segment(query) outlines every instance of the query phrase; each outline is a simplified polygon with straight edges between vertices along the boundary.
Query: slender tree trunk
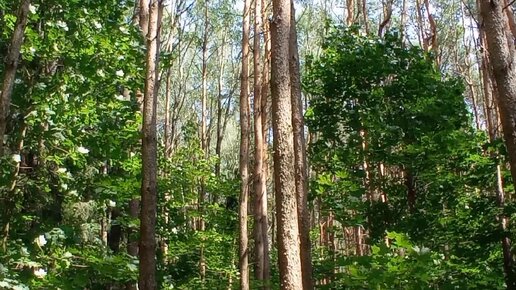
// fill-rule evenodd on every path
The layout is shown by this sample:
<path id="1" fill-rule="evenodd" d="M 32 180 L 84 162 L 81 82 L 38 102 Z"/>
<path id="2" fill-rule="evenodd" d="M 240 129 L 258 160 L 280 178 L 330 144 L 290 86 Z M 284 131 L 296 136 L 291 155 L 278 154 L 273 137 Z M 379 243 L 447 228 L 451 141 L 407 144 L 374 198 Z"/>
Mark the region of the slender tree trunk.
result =
<path id="1" fill-rule="evenodd" d="M 204 15 L 204 30 L 203 34 L 202 55 L 202 82 L 201 111 L 201 147 L 205 152 L 205 156 L 209 155 L 208 154 L 207 141 L 207 73 L 208 41 L 208 0 L 205 0 Z"/>
<path id="2" fill-rule="evenodd" d="M 295 171 L 292 165 L 295 161 L 294 156 L 290 78 L 289 59 L 290 31 L 291 27 L 291 2 L 287 0 L 273 0 L 273 19 L 271 25 L 271 41 L 272 45 L 271 66 L 271 81 L 274 158 L 274 185 L 275 189 L 279 267 L 280 277 L 280 288 L 287 290 L 296 290 L 303 289 L 300 253 L 300 247 L 295 180 Z"/>
<path id="3" fill-rule="evenodd" d="M 299 229 L 301 262 L 303 285 L 303 289 L 308 290 L 313 289 L 311 256 L 310 231 L 310 215 L 308 207 L 307 161 L 306 158 L 306 142 L 304 132 L 303 105 L 302 100 L 297 36 L 295 20 L 295 11 L 294 4 L 292 1 L 291 6 L 290 47 L 289 45 L 290 55 L 289 63 L 290 71 L 291 95 L 292 117 L 292 122 L 294 142 L 295 176 L 295 183 L 297 202 L 298 223 Z"/>
<path id="4" fill-rule="evenodd" d="M 139 286 L 139 290 L 152 290 L 157 288 L 156 281 L 156 236 L 157 194 L 157 154 L 156 121 L 159 62 L 159 39 L 160 19 L 159 15 L 162 8 L 161 1 L 155 0 L 150 0 L 149 5 L 143 7 L 149 7 L 148 33 L 146 39 L 147 54 L 146 57 L 146 76 L 143 105 L 142 172 L 141 204 L 140 221 L 139 260 L 140 261 Z M 140 20 L 145 17 L 141 16 Z"/>
<path id="5" fill-rule="evenodd" d="M 170 140 L 171 142 L 170 131 L 170 118 L 171 114 L 170 110 L 171 94 L 171 76 L 172 70 L 170 67 L 167 72 L 166 79 L 165 103 L 165 112 L 164 135 L 164 154 L 166 158 L 169 157 L 171 147 Z"/>
<path id="6" fill-rule="evenodd" d="M 262 111 L 262 80 L 260 67 L 261 57 L 261 48 L 260 39 L 262 30 L 261 21 L 261 1 L 254 0 L 254 39 L 253 44 L 254 86 L 253 114 L 254 118 L 254 139 L 255 143 L 254 160 L 254 201 L 254 214 L 255 224 L 254 228 L 255 274 L 255 279 L 265 285 L 269 282 L 265 280 L 264 270 L 266 269 L 265 262 L 266 247 L 268 247 L 267 236 L 267 228 L 263 225 L 267 223 L 267 214 L 264 210 L 264 203 L 267 204 L 266 181 L 264 177 L 264 156 L 263 144 Z M 269 287 L 263 285 L 262 289 L 268 289 Z"/>
<path id="7" fill-rule="evenodd" d="M 269 125 L 268 121 L 269 113 L 268 104 L 270 88 L 270 54 L 271 48 L 269 22 L 267 7 L 271 4 L 269 0 L 262 0 L 262 20 L 264 40 L 264 51 L 263 62 L 261 100 L 260 104 L 261 110 L 260 110 L 262 126 L 262 152 L 263 150 L 262 159 L 262 177 L 264 184 L 262 203 L 261 208 L 263 215 L 263 219 L 261 224 L 262 228 L 262 237 L 264 254 L 263 267 L 263 281 L 270 281 L 270 268 L 269 245 L 269 237 L 268 233 L 269 229 L 268 214 L 268 198 L 267 183 L 269 171 L 268 144 L 268 139 Z"/>
<path id="8" fill-rule="evenodd" d="M 14 30 L 8 52 L 5 61 L 5 69 L 3 81 L 0 93 L 0 157 L 2 157 L 4 153 L 4 141 L 7 124 L 7 120 L 9 115 L 12 92 L 14 87 L 15 78 L 20 56 L 20 52 L 24 37 L 24 32 L 28 19 L 29 8 L 31 1 L 29 0 L 23 0 L 20 5 Z"/>
<path id="9" fill-rule="evenodd" d="M 221 151 L 223 135 L 222 129 L 224 108 L 223 107 L 223 74 L 225 66 L 224 67 L 225 61 L 224 44 L 220 48 L 221 54 L 220 52 L 219 73 L 218 79 L 217 110 L 216 137 L 215 155 L 218 157 L 217 163 L 215 165 L 215 172 L 216 176 L 220 176 L 220 165 Z M 226 42 L 226 35 L 224 35 L 222 43 Z"/>
<path id="10" fill-rule="evenodd" d="M 208 101 L 207 90 L 207 83 L 208 73 L 207 69 L 208 55 L 208 5 L 209 1 L 205 0 L 204 5 L 204 25 L 202 49 L 202 85 L 201 108 L 201 130 L 200 135 L 201 143 L 201 147 L 204 153 L 204 157 L 207 158 L 209 154 L 208 137 L 207 122 L 208 112 L 207 105 Z M 206 192 L 204 176 L 201 181 L 198 204 L 200 214 L 198 222 L 198 231 L 205 231 L 204 210 L 204 205 Z M 199 258 L 199 272 L 202 284 L 204 283 L 206 274 L 206 264 L 204 252 L 204 239 L 201 238 Z"/>
<path id="11" fill-rule="evenodd" d="M 429 0 L 424 0 L 424 2 L 430 27 L 431 34 L 432 35 L 428 36 L 430 45 L 432 50 L 434 51 L 436 64 L 439 68 L 440 62 L 440 54 L 438 41 L 437 34 L 437 25 L 433 16 L 431 12 L 430 8 Z"/>
<path id="12" fill-rule="evenodd" d="M 361 0 L 361 8 L 363 23 L 364 29 L 366 34 L 369 34 L 369 23 L 367 7 L 367 0 Z"/>
<path id="13" fill-rule="evenodd" d="M 354 9 L 355 7 L 355 1 L 353 0 L 346 0 L 346 9 L 347 11 L 346 24 L 348 27 L 353 25 L 355 21 Z"/>
<path id="14" fill-rule="evenodd" d="M 152 0 L 139 0 L 139 10 L 138 8 L 139 15 L 138 20 L 140 29 L 145 38 L 148 34 L 149 26 L 149 16 L 150 18 L 149 11 L 149 7 L 150 9 L 149 2 Z"/>
<path id="15" fill-rule="evenodd" d="M 400 39 L 403 44 L 405 37 L 405 32 L 407 17 L 407 0 L 402 0 L 401 18 L 400 21 Z"/>
<path id="16" fill-rule="evenodd" d="M 424 51 L 428 51 L 428 43 L 426 38 L 424 22 L 423 23 L 423 18 L 421 10 L 421 0 L 416 0 L 416 19 L 418 31 L 417 32 L 418 36 L 419 44 L 423 49 Z"/>
<path id="17" fill-rule="evenodd" d="M 480 0 L 480 13 L 484 24 L 488 49 L 489 53 L 489 57 L 498 91 L 498 103 L 501 121 L 510 164 L 511 174 L 514 183 L 516 183 L 516 73 L 516 60 L 514 56 L 515 52 L 513 37 L 512 33 L 506 29 L 507 23 L 503 10 L 504 6 L 504 1 L 500 0 Z M 504 230 L 504 238 L 502 242 L 504 263 L 505 278 L 508 290 L 512 290 L 516 289 L 516 274 L 514 258 L 511 252 L 511 242 L 509 238 L 508 233 Z M 499 204 L 503 207 L 505 197 L 499 195 Z"/>
<path id="18" fill-rule="evenodd" d="M 378 32 L 378 36 L 382 38 L 385 29 L 388 29 L 391 20 L 393 7 L 393 0 L 384 0 L 383 3 L 383 19 L 381 23 L 379 25 Z"/>
<path id="19" fill-rule="evenodd" d="M 251 1 L 245 0 L 243 14 L 242 56 L 241 82 L 240 93 L 240 124 L 241 130 L 239 172 L 240 172 L 241 184 L 239 206 L 239 231 L 240 235 L 239 256 L 240 282 L 240 289 L 245 290 L 249 289 L 248 244 L 248 230 L 247 225 L 249 185 L 249 175 L 248 171 L 249 165 L 249 144 L 250 140 L 249 135 L 250 118 L 249 113 L 249 41 Z"/>

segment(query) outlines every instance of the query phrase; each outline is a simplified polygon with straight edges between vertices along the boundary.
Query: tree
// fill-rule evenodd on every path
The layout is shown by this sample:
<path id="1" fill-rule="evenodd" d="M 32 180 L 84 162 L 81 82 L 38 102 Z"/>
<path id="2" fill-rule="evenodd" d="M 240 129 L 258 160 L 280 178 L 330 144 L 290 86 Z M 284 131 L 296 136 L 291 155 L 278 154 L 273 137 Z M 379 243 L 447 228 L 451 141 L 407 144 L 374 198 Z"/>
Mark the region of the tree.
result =
<path id="1" fill-rule="evenodd" d="M 261 53 L 262 15 L 261 0 L 258 0 L 254 2 L 254 19 L 253 58 L 254 89 L 253 93 L 254 141 L 254 156 L 253 187 L 254 197 L 253 201 L 254 207 L 254 226 L 255 278 L 262 283 L 269 283 L 270 276 L 268 271 L 269 267 L 269 254 L 267 208 L 267 184 L 265 155 L 267 154 L 265 137 L 263 125 L 266 107 L 262 107 L 263 98 L 268 97 L 262 90 L 264 85 L 263 81 L 267 78 L 262 72 L 260 64 L 262 62 Z M 262 289 L 268 289 L 268 286 L 264 285 Z"/>
<path id="2" fill-rule="evenodd" d="M 242 66 L 240 80 L 240 128 L 241 132 L 240 137 L 240 149 L 239 170 L 241 183 L 240 186 L 239 211 L 239 258 L 240 280 L 240 289 L 245 290 L 249 289 L 248 248 L 248 232 L 247 225 L 248 207 L 249 185 L 249 147 L 250 139 L 249 128 L 250 124 L 249 93 L 249 39 L 250 23 L 251 1 L 245 0 L 243 14 L 242 47 Z"/>
<path id="3" fill-rule="evenodd" d="M 514 41 L 514 36 L 507 29 L 507 21 L 503 10 L 507 8 L 504 4 L 504 1 L 495 0 L 491 1 L 483 0 L 480 3 L 480 14 L 483 20 L 486 34 L 487 46 L 489 53 L 489 62 L 492 67 L 495 82 L 497 86 L 498 96 L 498 103 L 504 138 L 509 160 L 511 174 L 514 185 L 516 183 L 516 74 L 516 65 Z M 516 272 L 514 258 L 511 252 L 511 241 L 505 230 L 503 242 L 504 269 L 506 279 L 507 289 L 516 289 Z M 505 197 L 502 194 L 499 198 L 499 203 L 503 206 Z"/>
<path id="4" fill-rule="evenodd" d="M 291 3 L 287 0 L 273 0 L 273 19 L 271 25 L 271 82 L 274 160 L 274 184 L 276 199 L 276 211 L 278 246 L 278 255 L 280 278 L 281 289 L 294 290 L 303 289 L 299 242 L 299 233 L 295 178 L 295 171 L 292 165 L 295 161 L 294 152 L 292 121 L 292 113 L 289 60 L 290 56 L 290 41 L 291 25 L 296 25 L 291 20 Z"/>
<path id="5" fill-rule="evenodd" d="M 158 80 L 159 72 L 159 50 L 160 44 L 159 39 L 160 19 L 160 11 L 162 8 L 162 2 L 158 0 L 151 0 L 147 3 L 143 3 L 140 11 L 147 11 L 143 8 L 149 7 L 148 28 L 146 35 L 146 73 L 143 106 L 142 149 L 142 174 L 141 197 L 140 226 L 139 257 L 140 264 L 139 285 L 139 289 L 146 290 L 157 289 L 156 278 L 156 227 L 157 205 L 157 131 L 156 133 Z M 146 15 L 140 15 L 140 21 L 146 17 Z"/>
<path id="6" fill-rule="evenodd" d="M 291 89 L 292 122 L 294 143 L 293 141 L 295 168 L 295 186 L 297 202 L 298 225 L 300 233 L 300 248 L 303 286 L 305 290 L 313 289 L 311 252 L 310 237 L 310 215 L 308 207 L 308 187 L 307 172 L 306 145 L 301 88 L 300 71 L 297 35 L 294 4 L 292 1 L 291 8 L 291 16 L 289 52 L 290 53 L 289 62 Z"/>
<path id="7" fill-rule="evenodd" d="M 11 100 L 11 97 L 20 56 L 20 50 L 23 43 L 25 27 L 28 20 L 29 8 L 31 1 L 29 0 L 21 0 L 14 31 L 9 48 L 9 52 L 5 60 L 5 70 L 0 93 L 0 157 L 2 157 L 4 153 L 4 141 Z"/>

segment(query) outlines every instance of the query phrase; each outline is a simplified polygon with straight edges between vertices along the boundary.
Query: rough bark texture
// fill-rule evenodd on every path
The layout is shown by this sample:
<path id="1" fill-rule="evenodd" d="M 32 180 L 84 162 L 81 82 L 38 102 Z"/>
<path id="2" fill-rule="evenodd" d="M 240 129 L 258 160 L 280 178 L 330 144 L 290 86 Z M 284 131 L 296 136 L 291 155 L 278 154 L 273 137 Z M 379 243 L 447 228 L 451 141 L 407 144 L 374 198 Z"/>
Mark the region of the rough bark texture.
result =
<path id="1" fill-rule="evenodd" d="M 271 81 L 273 133 L 274 161 L 274 180 L 276 199 L 276 210 L 279 268 L 281 289 L 290 290 L 296 290 L 303 289 L 302 282 L 299 241 L 299 231 L 297 213 L 297 203 L 295 185 L 294 154 L 291 103 L 290 75 L 289 64 L 289 47 L 291 12 L 291 3 L 287 0 L 273 0 L 273 19 L 271 25 Z"/>
<path id="2" fill-rule="evenodd" d="M 262 178 L 264 181 L 264 195 L 262 202 L 262 212 L 264 213 L 264 217 L 262 221 L 262 239 L 264 242 L 263 280 L 270 281 L 270 265 L 268 231 L 269 227 L 268 216 L 268 200 L 267 183 L 269 170 L 268 155 L 268 148 L 269 116 L 268 112 L 269 112 L 268 104 L 270 89 L 270 35 L 269 22 L 267 14 L 267 8 L 270 4 L 270 0 L 262 0 L 262 20 L 264 40 L 264 48 L 262 80 L 261 101 L 260 105 L 261 109 L 261 115 L 263 143 L 263 156 Z"/>
<path id="3" fill-rule="evenodd" d="M 506 29 L 507 23 L 503 9 L 504 5 L 504 1 L 498 0 L 480 0 L 480 11 L 486 34 L 487 46 L 489 53 L 489 57 L 498 91 L 498 102 L 505 142 L 508 151 L 511 173 L 514 183 L 516 180 L 516 133 L 515 129 L 516 123 L 516 60 L 514 56 L 515 49 L 512 34 Z M 502 242 L 504 261 L 504 267 L 507 289 L 516 289 L 516 273 L 514 265 L 514 260 L 510 251 L 510 241 L 506 233 Z M 500 202 L 503 207 L 503 201 L 498 201 Z"/>
<path id="4" fill-rule="evenodd" d="M 241 184 L 239 206 L 239 258 L 240 280 L 240 289 L 245 290 L 249 289 L 248 245 L 248 231 L 247 224 L 248 206 L 249 184 L 249 175 L 248 171 L 249 165 L 249 125 L 250 121 L 249 110 L 249 47 L 250 13 L 251 0 L 245 0 L 243 14 L 242 56 L 241 84 L 240 91 L 240 123 L 241 131 L 239 173 L 240 171 Z"/>
<path id="5" fill-rule="evenodd" d="M 300 234 L 300 249 L 303 285 L 304 290 L 313 289 L 310 238 L 309 234 L 310 230 L 310 215 L 308 207 L 308 197 L 306 146 L 306 142 L 304 132 L 303 106 L 302 102 L 299 59 L 297 37 L 297 32 L 295 22 L 295 12 L 294 5 L 292 2 L 291 9 L 290 43 L 289 47 L 290 53 L 289 65 L 290 69 L 292 121 L 294 142 L 295 172 L 295 183 L 297 202 L 298 223 Z"/>
<path id="6" fill-rule="evenodd" d="M 9 48 L 8 53 L 5 59 L 5 71 L 2 85 L 0 93 L 0 156 L 4 155 L 4 139 L 10 107 L 11 98 L 14 85 L 15 78 L 20 56 L 20 51 L 24 37 L 24 32 L 28 19 L 30 0 L 23 0 L 20 5 L 14 30 Z"/>
<path id="7" fill-rule="evenodd" d="M 157 148 L 156 125 L 157 95 L 159 40 L 159 11 L 161 8 L 161 3 L 157 0 L 150 0 L 148 8 L 149 10 L 148 33 L 146 39 L 147 54 L 146 55 L 146 76 L 144 92 L 143 110 L 142 143 L 142 176 L 141 199 L 140 226 L 139 255 L 140 268 L 138 285 L 140 290 L 151 290 L 157 288 L 156 281 L 156 245 L 155 232 L 157 209 Z M 140 21 L 145 17 L 141 16 Z M 142 6 L 141 11 L 145 10 Z"/>
<path id="8" fill-rule="evenodd" d="M 266 260 L 265 256 L 268 255 L 267 216 L 266 208 L 267 202 L 266 181 L 264 173 L 264 138 L 262 122 L 262 80 L 260 67 L 261 59 L 261 43 L 260 39 L 262 30 L 261 23 L 261 1 L 254 1 L 254 37 L 253 46 L 254 90 L 253 110 L 254 122 L 254 139 L 255 143 L 254 158 L 254 176 L 253 174 L 254 197 L 253 201 L 254 207 L 254 218 L 255 224 L 254 229 L 255 279 L 265 285 L 267 284 L 268 277 L 265 273 L 266 265 Z M 266 285 L 261 289 L 269 289 Z"/>

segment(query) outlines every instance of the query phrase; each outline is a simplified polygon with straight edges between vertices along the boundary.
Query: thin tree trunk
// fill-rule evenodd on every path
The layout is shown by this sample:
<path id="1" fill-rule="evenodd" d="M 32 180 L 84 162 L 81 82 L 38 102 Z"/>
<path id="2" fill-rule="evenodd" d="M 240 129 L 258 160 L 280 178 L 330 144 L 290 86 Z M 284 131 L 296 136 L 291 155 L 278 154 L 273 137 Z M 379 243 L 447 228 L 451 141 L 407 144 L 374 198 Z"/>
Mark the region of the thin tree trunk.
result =
<path id="1" fill-rule="evenodd" d="M 263 204 L 267 202 L 266 185 L 266 180 L 263 173 L 264 169 L 263 161 L 264 161 L 262 117 L 261 109 L 262 89 L 262 81 L 260 68 L 261 56 L 261 47 L 260 43 L 261 27 L 261 1 L 254 0 L 254 38 L 253 45 L 254 87 L 253 113 L 254 119 L 254 139 L 255 143 L 254 160 L 254 201 L 254 214 L 255 224 L 254 229 L 255 275 L 255 279 L 264 285 L 268 282 L 264 279 L 265 257 L 267 244 L 267 235 L 263 233 L 264 229 L 263 223 L 267 223 L 267 215 L 263 210 Z M 262 289 L 268 289 L 268 286 L 263 286 Z"/>
<path id="2" fill-rule="evenodd" d="M 367 0 L 362 0 L 361 5 L 362 5 L 361 7 L 363 22 L 364 29 L 366 34 L 369 34 L 369 25 L 367 7 Z"/>
<path id="3" fill-rule="evenodd" d="M 424 2 L 430 27 L 431 35 L 427 38 L 429 38 L 429 43 L 432 50 L 434 51 L 435 55 L 435 61 L 437 66 L 439 67 L 441 61 L 440 58 L 440 54 L 438 41 L 437 34 L 437 25 L 433 16 L 431 13 L 430 8 L 429 0 L 424 0 Z"/>
<path id="4" fill-rule="evenodd" d="M 263 198 L 261 207 L 263 215 L 263 219 L 261 224 L 262 228 L 262 237 L 264 253 L 263 268 L 263 281 L 270 281 L 270 268 L 269 245 L 269 238 L 268 234 L 269 230 L 268 213 L 268 200 L 267 183 L 269 171 L 268 144 L 268 132 L 269 126 L 268 120 L 269 114 L 268 103 L 270 88 L 270 54 L 271 48 L 269 22 L 267 14 L 267 7 L 271 4 L 269 0 L 262 0 L 262 20 L 264 40 L 264 51 L 263 62 L 261 100 L 260 104 L 261 110 L 260 110 L 262 126 L 262 152 L 263 150 L 262 159 L 262 178 L 264 182 Z"/>
<path id="5" fill-rule="evenodd" d="M 2 87 L 0 93 L 0 157 L 2 157 L 4 153 L 4 141 L 7 124 L 7 120 L 9 115 L 12 92 L 14 87 L 15 78 L 20 56 L 20 52 L 24 37 L 24 32 L 28 19 L 29 8 L 31 1 L 29 0 L 23 0 L 20 5 L 14 30 L 9 48 L 8 53 L 5 59 L 5 69 Z"/>
<path id="6" fill-rule="evenodd" d="M 421 5 L 420 0 L 416 0 L 416 19 L 418 31 L 417 32 L 418 36 L 419 44 L 423 49 L 424 51 L 428 51 L 428 43 L 426 37 L 425 30 L 422 13 L 421 10 Z"/>
<path id="7" fill-rule="evenodd" d="M 201 143 L 201 147 L 204 153 L 204 157 L 207 158 L 209 154 L 207 123 L 207 118 L 208 114 L 207 109 L 207 79 L 208 77 L 207 72 L 208 50 L 208 5 L 209 1 L 205 0 L 204 5 L 204 25 L 202 49 L 202 85 L 201 108 L 201 130 L 200 135 Z M 198 203 L 200 215 L 198 222 L 198 231 L 205 231 L 204 211 L 205 193 L 206 195 L 205 181 L 204 176 L 201 180 Z M 204 283 L 206 274 L 206 265 L 204 253 L 204 239 L 201 238 L 199 258 L 199 272 L 202 284 Z"/>
<path id="8" fill-rule="evenodd" d="M 157 154 L 156 121 L 159 62 L 159 49 L 160 9 L 162 9 L 162 5 L 161 1 L 155 0 L 150 0 L 148 6 L 142 6 L 141 11 L 145 7 L 149 7 L 148 33 L 146 39 L 147 52 L 146 59 L 146 79 L 145 83 L 143 107 L 142 146 L 142 176 L 141 199 L 140 226 L 139 257 L 140 266 L 139 281 L 139 290 L 152 290 L 157 288 L 156 281 L 156 236 L 157 194 Z M 145 17 L 141 16 L 140 21 Z"/>
<path id="9" fill-rule="evenodd" d="M 205 0 L 204 15 L 204 27 L 202 49 L 202 82 L 201 111 L 201 146 L 204 151 L 206 156 L 208 155 L 207 140 L 207 68 L 208 46 L 207 48 L 208 40 L 208 0 Z"/>
<path id="10" fill-rule="evenodd" d="M 295 185 L 294 156 L 290 78 L 289 59 L 289 53 L 291 21 L 291 2 L 287 0 L 273 0 L 273 19 L 271 23 L 271 41 L 272 45 L 271 68 L 272 115 L 274 156 L 274 181 L 276 205 L 278 255 L 281 289 L 290 290 L 296 290 L 303 289 L 300 253 L 299 227 L 298 223 L 296 191 Z"/>
<path id="11" fill-rule="evenodd" d="M 170 113 L 171 91 L 171 76 L 172 70 L 170 67 L 167 72 L 166 79 L 165 103 L 165 112 L 164 135 L 164 154 L 167 159 L 170 155 L 170 151 L 171 147 L 170 142 L 171 141 L 170 134 L 170 119 L 171 111 Z"/>
<path id="12" fill-rule="evenodd" d="M 353 25 L 355 21 L 354 9 L 355 4 L 354 0 L 346 0 L 346 9 L 347 11 L 346 24 L 348 27 Z"/>
<path id="13" fill-rule="evenodd" d="M 226 41 L 226 35 L 224 35 L 222 42 L 223 43 L 221 48 L 219 67 L 218 85 L 217 110 L 216 137 L 215 155 L 219 158 L 215 165 L 215 172 L 216 176 L 220 176 L 220 166 L 221 150 L 223 135 L 222 129 L 223 119 L 223 112 L 224 114 L 223 105 L 223 91 L 222 93 L 223 85 L 223 74 L 225 66 L 224 67 L 225 61 L 224 44 Z"/>
<path id="14" fill-rule="evenodd" d="M 308 290 L 313 289 L 310 238 L 309 234 L 310 230 L 310 214 L 308 208 L 308 195 L 307 172 L 306 149 L 306 142 L 304 132 L 303 103 L 302 102 L 299 60 L 296 25 L 295 20 L 295 11 L 294 4 L 292 1 L 291 8 L 290 44 L 289 48 L 290 52 L 289 64 L 290 70 L 291 96 L 293 136 L 294 137 L 295 183 L 297 202 L 298 223 L 299 229 L 301 262 L 303 285 L 303 289 Z"/>
<path id="15" fill-rule="evenodd" d="M 489 51 L 489 57 L 498 91 L 498 104 L 505 142 L 507 149 L 513 182 L 516 183 L 516 133 L 515 129 L 516 123 L 516 60 L 514 57 L 515 50 L 512 32 L 506 30 L 507 24 L 506 16 L 503 11 L 504 5 L 504 1 L 498 0 L 480 0 L 480 13 L 484 24 L 488 49 Z M 505 230 L 502 243 L 504 263 L 505 280 L 507 285 L 507 290 L 512 290 L 516 289 L 516 273 L 513 256 L 511 252 L 511 243 L 508 234 Z M 504 196 L 499 196 L 499 200 L 500 206 L 503 206 Z"/>
<path id="16" fill-rule="evenodd" d="M 245 0 L 243 14 L 242 56 L 241 82 L 240 93 L 240 124 L 241 130 L 240 147 L 239 170 L 241 181 L 239 208 L 239 258 L 240 280 L 240 290 L 249 290 L 248 241 L 248 230 L 247 225 L 249 185 L 249 175 L 248 171 L 249 163 L 249 125 L 250 121 L 249 110 L 249 42 L 251 0 Z"/>
<path id="17" fill-rule="evenodd" d="M 382 38 L 385 29 L 388 29 L 391 20 L 393 7 L 393 0 L 384 0 L 383 3 L 383 19 L 379 26 L 378 31 L 378 36 Z"/>
<path id="18" fill-rule="evenodd" d="M 400 39 L 403 44 L 405 37 L 405 33 L 407 14 L 407 0 L 402 0 L 401 18 L 400 23 Z"/>

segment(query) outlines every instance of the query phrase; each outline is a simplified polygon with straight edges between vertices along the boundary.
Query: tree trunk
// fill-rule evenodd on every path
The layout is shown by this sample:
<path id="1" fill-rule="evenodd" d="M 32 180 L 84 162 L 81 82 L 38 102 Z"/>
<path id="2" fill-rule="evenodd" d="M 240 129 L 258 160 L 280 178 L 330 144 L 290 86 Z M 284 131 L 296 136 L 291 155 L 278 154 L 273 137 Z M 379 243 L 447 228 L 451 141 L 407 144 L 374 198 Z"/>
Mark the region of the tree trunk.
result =
<path id="1" fill-rule="evenodd" d="M 440 62 L 440 56 L 438 40 L 437 35 L 437 25 L 433 16 L 431 13 L 430 8 L 429 0 L 424 0 L 424 2 L 430 27 L 431 35 L 427 37 L 430 39 L 428 41 L 432 50 L 434 51 L 436 64 L 439 68 Z"/>
<path id="2" fill-rule="evenodd" d="M 240 149 L 239 170 L 241 181 L 239 208 L 239 258 L 240 280 L 240 290 L 249 290 L 248 245 L 248 231 L 247 224 L 248 206 L 249 184 L 249 176 L 248 172 L 249 162 L 249 125 L 250 121 L 249 110 L 249 41 L 251 2 L 250 0 L 245 0 L 243 14 L 242 56 L 241 82 L 240 93 L 240 122 L 241 132 Z"/>
<path id="3" fill-rule="evenodd" d="M 264 187 L 263 191 L 264 195 L 262 202 L 261 209 L 263 213 L 262 228 L 262 239 L 264 243 L 263 247 L 264 251 L 263 272 L 263 281 L 270 281 L 270 268 L 269 245 L 269 239 L 268 232 L 269 228 L 268 217 L 268 200 L 267 183 L 269 171 L 268 147 L 269 115 L 268 103 L 270 88 L 270 54 L 271 48 L 270 38 L 269 19 L 267 13 L 267 7 L 271 4 L 269 0 L 262 0 L 262 20 L 264 40 L 264 49 L 262 78 L 261 101 L 259 105 L 261 108 L 260 112 L 262 125 L 262 134 L 263 138 L 262 143 L 262 160 L 262 178 L 264 183 Z"/>
<path id="4" fill-rule="evenodd" d="M 355 20 L 354 10 L 355 6 L 354 0 L 346 0 L 346 7 L 347 13 L 346 22 L 346 26 L 350 27 L 351 26 L 354 24 Z"/>
<path id="5" fill-rule="evenodd" d="M 0 93 L 0 157 L 2 157 L 4 153 L 4 140 L 10 108 L 11 98 L 14 86 L 15 78 L 20 56 L 20 51 L 24 38 L 24 32 L 28 19 L 29 8 L 31 1 L 29 0 L 23 0 L 20 5 L 14 30 L 8 52 L 5 61 L 5 69 L 3 81 Z"/>
<path id="6" fill-rule="evenodd" d="M 161 1 L 155 0 L 150 0 L 147 6 L 142 6 L 141 11 L 145 7 L 149 7 L 148 33 L 146 36 L 146 79 L 145 83 L 143 107 L 142 146 L 142 176 L 141 199 L 140 226 L 139 257 L 140 266 L 139 281 L 139 290 L 152 290 L 157 288 L 156 281 L 156 240 L 155 235 L 156 231 L 157 199 L 157 154 L 156 121 L 159 62 L 159 49 L 160 9 L 162 9 L 162 5 Z"/>
<path id="7" fill-rule="evenodd" d="M 255 224 L 254 229 L 255 275 L 255 279 L 264 285 L 261 289 L 267 289 L 265 275 L 265 257 L 268 253 L 267 228 L 267 212 L 264 212 L 264 203 L 266 208 L 267 200 L 266 185 L 266 181 L 264 173 L 264 157 L 263 140 L 264 138 L 262 125 L 262 82 L 260 66 L 261 58 L 261 47 L 260 43 L 261 27 L 261 1 L 254 1 L 254 34 L 253 49 L 254 81 L 254 96 L 253 105 L 255 150 L 254 153 L 254 197 L 254 214 Z"/>
<path id="8" fill-rule="evenodd" d="M 403 44 L 405 37 L 405 32 L 407 17 L 407 0 L 402 0 L 402 6 L 400 14 L 401 14 L 400 21 L 400 39 Z"/>
<path id="9" fill-rule="evenodd" d="M 221 52 L 220 54 L 218 82 L 217 105 L 217 112 L 216 135 L 216 139 L 215 154 L 218 159 L 215 165 L 215 175 L 220 176 L 221 149 L 222 145 L 223 134 L 222 130 L 223 118 L 224 109 L 223 111 L 223 76 L 225 60 L 224 45 L 219 48 Z M 226 43 L 226 35 L 224 35 L 222 43 Z"/>
<path id="10" fill-rule="evenodd" d="M 489 57 L 498 91 L 498 103 L 501 121 L 510 164 L 511 174 L 514 183 L 516 183 L 516 85 L 516 60 L 514 56 L 515 51 L 512 33 L 506 30 L 507 22 L 503 11 L 504 5 L 504 1 L 500 0 L 480 0 L 480 12 L 484 25 L 489 53 Z M 504 231 L 504 238 L 502 243 L 503 251 L 505 279 L 508 289 L 512 290 L 516 289 L 516 273 L 513 256 L 511 252 L 511 242 L 506 231 Z M 503 207 L 503 201 L 504 197 L 499 196 L 499 202 Z"/>
<path id="11" fill-rule="evenodd" d="M 201 112 L 201 131 L 200 135 L 201 141 L 201 146 L 206 156 L 208 155 L 207 140 L 207 68 L 208 46 L 207 48 L 208 40 L 208 0 L 206 0 L 204 10 L 204 27 L 202 47 L 202 81 Z"/>
<path id="12" fill-rule="evenodd" d="M 280 282 L 281 289 L 290 290 L 296 290 L 303 289 L 299 242 L 299 234 L 295 180 L 294 161 L 294 148 L 293 139 L 289 57 L 291 14 L 291 2 L 287 0 L 273 0 L 273 19 L 271 23 L 271 41 L 272 45 L 271 56 L 271 80 L 273 133 L 274 165 L 274 181 L 276 204 L 278 251 Z"/>
<path id="13" fill-rule="evenodd" d="M 170 67 L 167 72 L 166 79 L 165 103 L 165 112 L 164 135 L 164 152 L 165 158 L 168 158 L 171 151 L 171 147 L 170 140 L 171 142 L 170 133 L 170 117 L 171 113 L 170 113 L 171 91 L 171 76 L 172 70 Z"/>
<path id="14" fill-rule="evenodd" d="M 313 289 L 311 256 L 310 231 L 310 214 L 308 208 L 308 197 L 306 146 L 306 142 L 304 132 L 303 105 L 302 100 L 298 49 L 297 38 L 297 33 L 295 21 L 295 11 L 294 4 L 292 1 L 291 8 L 290 45 L 289 47 L 290 53 L 289 65 L 290 69 L 291 95 L 292 116 L 293 138 L 294 136 L 295 177 L 295 183 L 297 202 L 298 223 L 299 229 L 301 262 L 303 283 L 303 289 L 308 290 Z"/>
<path id="15" fill-rule="evenodd" d="M 378 32 L 378 36 L 381 37 L 383 36 L 385 28 L 386 29 L 388 29 L 391 20 L 393 7 L 393 0 L 384 0 L 383 3 L 383 19 L 381 23 L 379 25 Z"/>

